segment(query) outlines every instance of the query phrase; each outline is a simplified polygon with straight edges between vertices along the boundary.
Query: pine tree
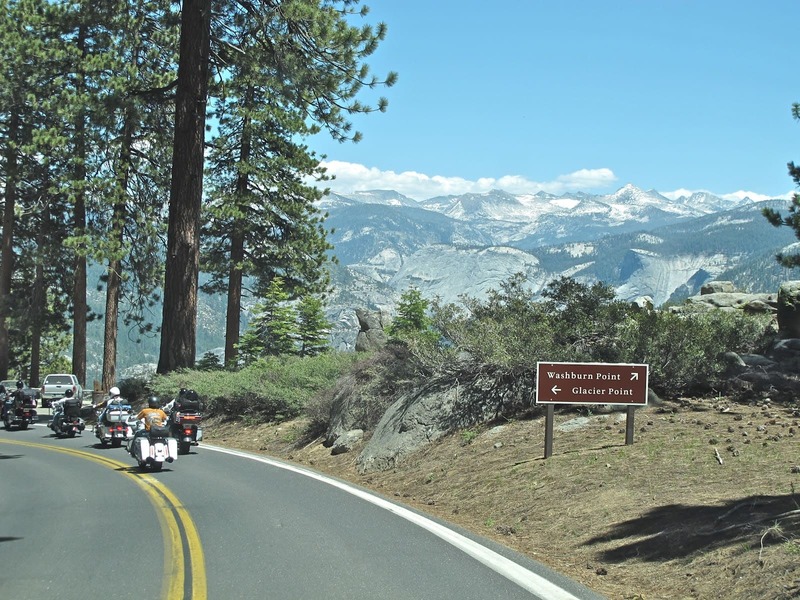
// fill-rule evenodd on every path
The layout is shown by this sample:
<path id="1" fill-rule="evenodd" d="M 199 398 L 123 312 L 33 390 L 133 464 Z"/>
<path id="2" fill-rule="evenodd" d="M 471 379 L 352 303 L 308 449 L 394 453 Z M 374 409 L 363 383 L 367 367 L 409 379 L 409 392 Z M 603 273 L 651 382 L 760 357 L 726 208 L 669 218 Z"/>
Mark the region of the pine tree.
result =
<path id="1" fill-rule="evenodd" d="M 322 299 L 315 295 L 307 295 L 302 297 L 298 305 L 298 327 L 299 355 L 304 356 L 314 356 L 322 353 L 330 349 L 329 338 L 331 327 L 324 314 Z"/>
<path id="2" fill-rule="evenodd" d="M 331 246 L 327 243 L 321 215 L 313 203 L 322 196 L 318 188 L 304 184 L 304 178 L 322 179 L 323 175 L 317 159 L 295 139 L 316 131 L 306 123 L 302 111 L 279 103 L 270 92 L 275 76 L 260 46 L 250 44 L 246 36 L 236 44 L 244 53 L 233 66 L 216 106 L 220 134 L 213 140 L 209 162 L 210 186 L 203 237 L 202 269 L 212 275 L 212 280 L 202 287 L 205 292 L 227 292 L 225 364 L 235 364 L 239 335 L 244 277 L 255 277 L 257 295 L 262 281 L 269 282 L 276 274 L 282 277 L 285 288 L 292 297 L 324 290 L 329 280 L 325 266 Z"/>
<path id="3" fill-rule="evenodd" d="M 429 302 L 423 298 L 420 291 L 415 288 L 410 288 L 402 294 L 397 309 L 397 315 L 392 321 L 388 328 L 389 335 L 393 337 L 399 337 L 427 331 L 431 325 L 431 320 L 427 313 Z"/>
<path id="4" fill-rule="evenodd" d="M 800 241 L 800 193 L 795 192 L 792 196 L 787 216 L 783 216 L 779 211 L 771 208 L 766 208 L 762 209 L 762 213 L 772 225 L 776 227 L 785 226 L 791 227 L 795 233 L 795 235 Z M 800 266 L 800 254 L 788 254 L 780 253 L 775 256 L 778 263 L 787 268 L 794 268 Z M 793 162 L 788 162 L 788 168 L 789 174 L 794 182 L 796 187 L 800 187 L 800 167 Z M 792 107 L 792 115 L 795 120 L 800 120 L 800 103 L 795 103 Z"/>
<path id="5" fill-rule="evenodd" d="M 175 141 L 170 202 L 162 336 L 158 372 L 163 373 L 179 368 L 193 366 L 195 350 L 200 214 L 204 149 L 202 135 L 205 124 L 206 95 L 211 57 L 247 57 L 247 48 L 240 52 L 235 43 L 245 39 L 264 49 L 263 59 L 276 76 L 270 82 L 271 101 L 299 108 L 306 120 L 317 124 L 337 139 L 359 141 L 360 133 L 352 133 L 348 115 L 386 109 L 386 99 L 380 98 L 375 109 L 356 100 L 362 92 L 380 85 L 392 85 L 397 78 L 392 72 L 382 82 L 371 75 L 364 59 L 373 53 L 387 30 L 382 23 L 376 28 L 351 26 L 358 0 L 295 0 L 242 3 L 231 1 L 216 6 L 213 37 L 210 0 L 187 0 L 182 4 L 181 51 L 178 73 Z M 227 72 L 220 71 L 218 81 L 226 81 Z M 358 13 L 362 18 L 369 11 L 365 5 Z M 226 69 L 225 63 L 215 63 L 214 67 Z M 214 52 L 210 48 L 211 37 L 215 40 Z M 252 139 L 252 145 L 260 144 L 261 140 Z"/>
<path id="6" fill-rule="evenodd" d="M 240 341 L 239 350 L 242 360 L 246 363 L 264 356 L 276 356 L 294 353 L 298 337 L 297 314 L 284 288 L 283 282 L 280 277 L 275 277 L 270 284 L 265 297 L 254 309 L 254 315 Z"/>

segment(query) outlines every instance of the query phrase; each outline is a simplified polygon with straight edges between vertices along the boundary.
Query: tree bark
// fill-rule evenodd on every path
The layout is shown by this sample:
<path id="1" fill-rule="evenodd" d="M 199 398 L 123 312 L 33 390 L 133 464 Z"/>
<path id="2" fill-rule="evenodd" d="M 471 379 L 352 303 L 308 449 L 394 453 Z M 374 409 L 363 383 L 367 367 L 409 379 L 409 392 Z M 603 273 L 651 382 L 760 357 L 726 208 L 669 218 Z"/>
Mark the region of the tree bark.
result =
<path id="1" fill-rule="evenodd" d="M 229 274 L 227 302 L 224 364 L 228 366 L 234 366 L 238 359 L 238 346 L 240 335 L 241 301 L 243 275 L 241 265 L 243 258 L 244 236 L 240 228 L 234 228 L 231 241 L 231 253 L 230 257 L 231 263 Z"/>
<path id="2" fill-rule="evenodd" d="M 49 219 L 50 213 L 49 204 L 44 205 L 42 219 L 43 226 L 39 228 L 37 235 L 38 256 L 36 261 L 34 278 L 31 301 L 32 306 L 31 351 L 29 374 L 29 386 L 34 387 L 39 387 L 40 381 L 41 346 L 42 331 L 46 301 L 43 260 L 41 256 L 41 249 L 45 247 L 46 241 L 46 224 Z"/>
<path id="3" fill-rule="evenodd" d="M 13 266 L 13 234 L 17 184 L 17 149 L 16 138 L 20 123 L 19 115 L 16 109 L 12 108 L 9 122 L 8 139 L 6 143 L 6 166 L 5 199 L 3 217 L 2 248 L 0 252 L 0 379 L 8 379 L 9 363 L 10 358 L 8 328 L 8 324 Z"/>
<path id="4" fill-rule="evenodd" d="M 196 352 L 196 329 L 199 257 L 200 214 L 203 184 L 204 145 L 210 40 L 210 14 L 211 0 L 184 0 L 181 18 L 180 53 L 176 94 L 176 107 L 172 173 L 169 207 L 169 217 L 160 354 L 157 372 L 165 373 L 182 368 L 191 368 L 194 364 Z"/>
<path id="5" fill-rule="evenodd" d="M 85 253 L 80 247 L 75 255 L 75 263 L 73 295 L 73 312 L 74 316 L 73 329 L 72 373 L 76 375 L 80 383 L 85 386 L 87 348 L 87 263 Z M 79 188 L 76 194 L 73 219 L 74 235 L 84 235 L 86 228 L 86 214 L 84 184 L 86 177 L 86 135 L 85 112 L 81 107 L 76 115 L 75 128 L 75 155 L 76 163 L 74 179 Z M 77 42 L 78 50 L 81 56 L 85 56 L 85 27 L 80 25 Z M 83 73 L 78 74 L 79 87 L 78 94 L 82 94 L 84 90 Z"/>
<path id="6" fill-rule="evenodd" d="M 107 391 L 116 384 L 116 364 L 118 341 L 118 330 L 119 308 L 122 280 L 121 276 L 122 262 L 120 258 L 113 256 L 108 260 L 103 347 L 103 360 L 101 380 L 101 389 Z M 129 109 L 126 113 L 123 129 L 119 163 L 120 167 L 118 195 L 114 204 L 112 223 L 112 233 L 115 237 L 118 247 L 122 248 L 124 241 L 124 227 L 127 214 L 126 203 L 130 177 L 134 122 Z"/>
<path id="7" fill-rule="evenodd" d="M 242 266 L 245 252 L 244 248 L 245 238 L 243 225 L 239 223 L 234 223 L 231 236 L 230 266 L 228 286 L 225 344 L 225 353 L 224 362 L 225 366 L 234 366 L 238 358 L 238 346 L 240 335 L 241 302 L 243 274 Z M 249 117 L 245 117 L 243 121 L 239 163 L 242 167 L 250 162 L 252 133 Z M 236 184 L 237 197 L 243 199 L 247 196 L 249 182 L 246 169 L 240 169 Z M 245 101 L 249 103 L 252 94 L 248 93 Z"/>

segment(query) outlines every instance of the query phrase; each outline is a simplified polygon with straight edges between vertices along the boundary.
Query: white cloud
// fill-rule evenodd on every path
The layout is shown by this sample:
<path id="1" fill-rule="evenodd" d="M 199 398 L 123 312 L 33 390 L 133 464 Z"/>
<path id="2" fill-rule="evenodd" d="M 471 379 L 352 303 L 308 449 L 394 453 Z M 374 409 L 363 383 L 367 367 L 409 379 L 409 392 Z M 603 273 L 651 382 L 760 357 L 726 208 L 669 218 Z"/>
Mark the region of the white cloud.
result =
<path id="1" fill-rule="evenodd" d="M 514 194 L 534 194 L 541 191 L 559 195 L 569 192 L 582 192 L 600 194 L 613 192 L 617 178 L 613 171 L 607 168 L 591 169 L 581 169 L 558 177 L 552 181 L 532 181 L 519 175 L 508 175 L 497 178 L 486 177 L 475 180 L 437 175 L 429 175 L 415 171 L 395 172 L 343 161 L 324 161 L 328 174 L 335 176 L 334 180 L 326 183 L 333 191 L 345 194 L 356 191 L 375 190 L 393 190 L 415 200 L 425 200 L 433 197 L 471 193 L 484 193 L 496 188 Z M 671 191 L 660 192 L 663 196 L 675 200 L 682 196 L 688 197 L 697 192 L 709 193 L 727 200 L 749 198 L 755 202 L 775 198 L 790 199 L 793 192 L 789 191 L 781 196 L 770 196 L 756 192 L 740 190 L 730 193 L 720 193 L 702 189 L 694 190 L 682 188 Z"/>
<path id="2" fill-rule="evenodd" d="M 573 191 L 593 192 L 600 188 L 605 189 L 616 181 L 616 177 L 610 169 L 582 169 L 569 174 L 559 176 L 555 181 L 539 182 L 529 180 L 521 176 L 511 175 L 498 178 L 482 178 L 473 181 L 458 177 L 432 176 L 413 171 L 399 173 L 392 171 L 384 171 L 359 164 L 340 161 L 323 161 L 329 175 L 335 175 L 335 180 L 326 183 L 332 190 L 341 193 L 378 189 L 393 190 L 413 199 L 422 200 L 438 196 L 486 192 L 496 188 L 515 194 L 532 194 L 541 191 L 557 194 Z"/>

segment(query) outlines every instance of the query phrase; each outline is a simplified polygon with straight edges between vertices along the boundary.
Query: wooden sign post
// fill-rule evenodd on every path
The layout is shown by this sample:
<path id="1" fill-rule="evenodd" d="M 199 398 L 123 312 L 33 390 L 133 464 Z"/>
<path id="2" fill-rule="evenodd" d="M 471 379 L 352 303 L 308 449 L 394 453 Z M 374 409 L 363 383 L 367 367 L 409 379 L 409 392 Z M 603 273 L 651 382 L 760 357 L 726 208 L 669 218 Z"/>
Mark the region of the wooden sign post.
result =
<path id="1" fill-rule="evenodd" d="M 634 419 L 634 407 L 647 405 L 648 375 L 648 364 L 602 363 L 577 363 L 537 362 L 536 404 L 547 404 L 545 427 L 545 458 L 552 456 L 554 405 L 559 404 L 592 404 L 627 405 L 626 430 L 626 445 L 633 445 Z"/>

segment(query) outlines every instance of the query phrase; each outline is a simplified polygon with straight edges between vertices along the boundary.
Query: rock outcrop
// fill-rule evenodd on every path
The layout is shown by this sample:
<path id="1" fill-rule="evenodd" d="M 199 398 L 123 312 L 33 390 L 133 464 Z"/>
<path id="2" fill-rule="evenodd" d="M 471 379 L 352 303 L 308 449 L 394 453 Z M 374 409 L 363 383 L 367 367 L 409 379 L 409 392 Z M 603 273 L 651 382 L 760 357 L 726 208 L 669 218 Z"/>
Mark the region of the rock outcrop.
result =
<path id="1" fill-rule="evenodd" d="M 359 331 L 356 337 L 355 348 L 356 352 L 364 352 L 378 349 L 386 344 L 387 337 L 384 331 L 383 314 L 379 311 L 370 311 L 357 309 L 356 314 L 359 324 Z"/>
<path id="2" fill-rule="evenodd" d="M 688 298 L 685 305 L 671 308 L 671 310 L 680 311 L 685 309 L 710 310 L 719 309 L 728 311 L 733 310 L 742 310 L 753 313 L 762 313 L 777 314 L 779 300 L 777 294 L 765 293 L 759 293 L 755 294 L 737 291 L 733 283 L 728 281 L 711 281 L 703 284 L 699 295 Z"/>

